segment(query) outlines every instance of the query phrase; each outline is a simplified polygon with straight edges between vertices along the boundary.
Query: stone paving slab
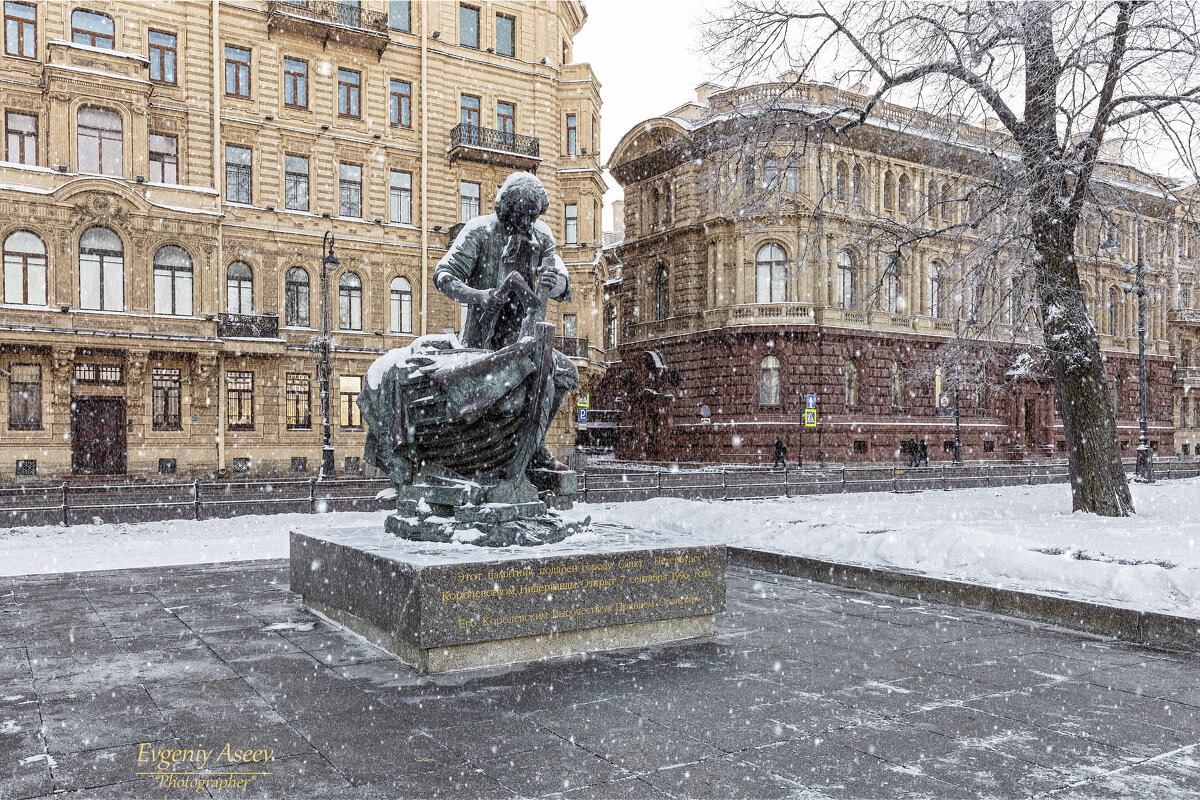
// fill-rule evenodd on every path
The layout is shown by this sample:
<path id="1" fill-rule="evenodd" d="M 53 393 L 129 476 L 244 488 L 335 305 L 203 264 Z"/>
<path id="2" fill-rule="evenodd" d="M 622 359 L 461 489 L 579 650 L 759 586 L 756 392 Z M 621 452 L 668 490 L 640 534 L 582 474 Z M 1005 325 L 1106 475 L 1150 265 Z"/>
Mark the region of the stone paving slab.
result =
<path id="1" fill-rule="evenodd" d="M 1180 798 L 1200 796 L 1200 659 L 989 613 L 876 594 L 743 568 L 729 570 L 727 604 L 714 639 L 430 678 L 316 618 L 287 589 L 287 562 L 268 562 L 11 578 L 0 582 L 0 798 L 236 797 L 391 798 L 889 798 Z M 275 751 L 246 788 L 220 791 L 158 788 L 138 761 L 144 743 L 157 749 L 224 748 Z M 185 761 L 170 768 L 180 774 L 196 769 Z"/>

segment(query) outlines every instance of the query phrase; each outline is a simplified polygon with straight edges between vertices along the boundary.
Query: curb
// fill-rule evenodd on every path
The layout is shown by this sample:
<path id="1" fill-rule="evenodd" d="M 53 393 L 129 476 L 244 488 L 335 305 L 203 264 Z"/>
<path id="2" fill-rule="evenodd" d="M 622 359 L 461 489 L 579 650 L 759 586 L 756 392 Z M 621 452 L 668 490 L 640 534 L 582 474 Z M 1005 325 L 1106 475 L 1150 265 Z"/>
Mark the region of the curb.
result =
<path id="1" fill-rule="evenodd" d="M 1098 604 L 1030 591 L 998 588 L 898 569 L 888 569 L 827 561 L 801 556 L 729 546 L 729 564 L 855 589 L 944 604 L 1040 622 L 1155 648 L 1200 652 L 1200 619 Z"/>

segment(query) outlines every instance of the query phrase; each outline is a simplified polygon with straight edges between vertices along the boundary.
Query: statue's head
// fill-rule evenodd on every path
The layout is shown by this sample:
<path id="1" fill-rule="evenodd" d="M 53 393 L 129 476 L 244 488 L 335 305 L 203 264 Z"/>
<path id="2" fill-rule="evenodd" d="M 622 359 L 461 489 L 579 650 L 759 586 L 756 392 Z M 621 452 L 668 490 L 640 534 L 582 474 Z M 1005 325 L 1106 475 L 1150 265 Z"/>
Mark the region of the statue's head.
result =
<path id="1" fill-rule="evenodd" d="M 508 176 L 496 197 L 495 210 L 497 217 L 508 230 L 529 236 L 534 222 L 549 208 L 549 197 L 544 187 L 536 176 L 528 172 L 514 172 Z"/>

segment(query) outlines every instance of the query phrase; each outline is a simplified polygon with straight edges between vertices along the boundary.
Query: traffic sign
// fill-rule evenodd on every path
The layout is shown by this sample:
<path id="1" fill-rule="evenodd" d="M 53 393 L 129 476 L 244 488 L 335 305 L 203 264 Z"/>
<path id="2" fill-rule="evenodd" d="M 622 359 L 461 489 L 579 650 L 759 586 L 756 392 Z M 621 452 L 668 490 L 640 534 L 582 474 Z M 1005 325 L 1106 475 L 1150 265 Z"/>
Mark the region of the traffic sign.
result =
<path id="1" fill-rule="evenodd" d="M 806 395 L 806 409 L 816 409 L 816 393 L 811 393 Z"/>
<path id="2" fill-rule="evenodd" d="M 816 416 L 816 409 L 805 409 L 804 418 L 804 425 L 807 427 L 814 427 L 817 425 Z"/>
<path id="3" fill-rule="evenodd" d="M 577 400 L 577 406 L 580 408 L 586 409 L 590 407 L 590 394 L 582 394 Z"/>
<path id="4" fill-rule="evenodd" d="M 952 398 L 950 393 L 944 392 L 938 397 L 938 404 L 941 409 L 949 409 L 952 404 Z"/>
<path id="5" fill-rule="evenodd" d="M 585 408 L 580 408 L 578 414 L 578 421 L 582 423 L 586 423 L 588 418 L 588 410 Z"/>
<path id="6" fill-rule="evenodd" d="M 706 404 L 702 404 L 700 407 L 700 416 L 703 418 L 709 418 L 711 415 L 711 408 Z"/>

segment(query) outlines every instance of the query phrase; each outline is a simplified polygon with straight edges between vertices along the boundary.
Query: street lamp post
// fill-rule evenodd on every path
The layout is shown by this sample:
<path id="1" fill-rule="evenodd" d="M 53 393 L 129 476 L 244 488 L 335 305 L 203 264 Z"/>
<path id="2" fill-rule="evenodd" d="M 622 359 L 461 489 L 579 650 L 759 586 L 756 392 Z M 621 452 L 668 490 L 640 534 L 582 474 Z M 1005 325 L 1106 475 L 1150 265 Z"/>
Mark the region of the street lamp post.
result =
<path id="1" fill-rule="evenodd" d="M 322 309 L 321 335 L 318 347 L 319 352 L 318 371 L 323 422 L 323 448 L 320 478 L 333 477 L 335 472 L 334 451 L 331 434 L 330 399 L 329 380 L 330 376 L 331 336 L 331 320 L 329 290 L 329 273 L 337 270 L 339 262 L 334 253 L 334 238 L 331 230 L 324 235 L 321 277 Z"/>
<path id="2" fill-rule="evenodd" d="M 953 458 L 955 463 L 962 465 L 962 453 L 959 402 L 959 389 L 956 387 L 954 391 L 954 405 L 955 427 L 954 451 Z"/>

